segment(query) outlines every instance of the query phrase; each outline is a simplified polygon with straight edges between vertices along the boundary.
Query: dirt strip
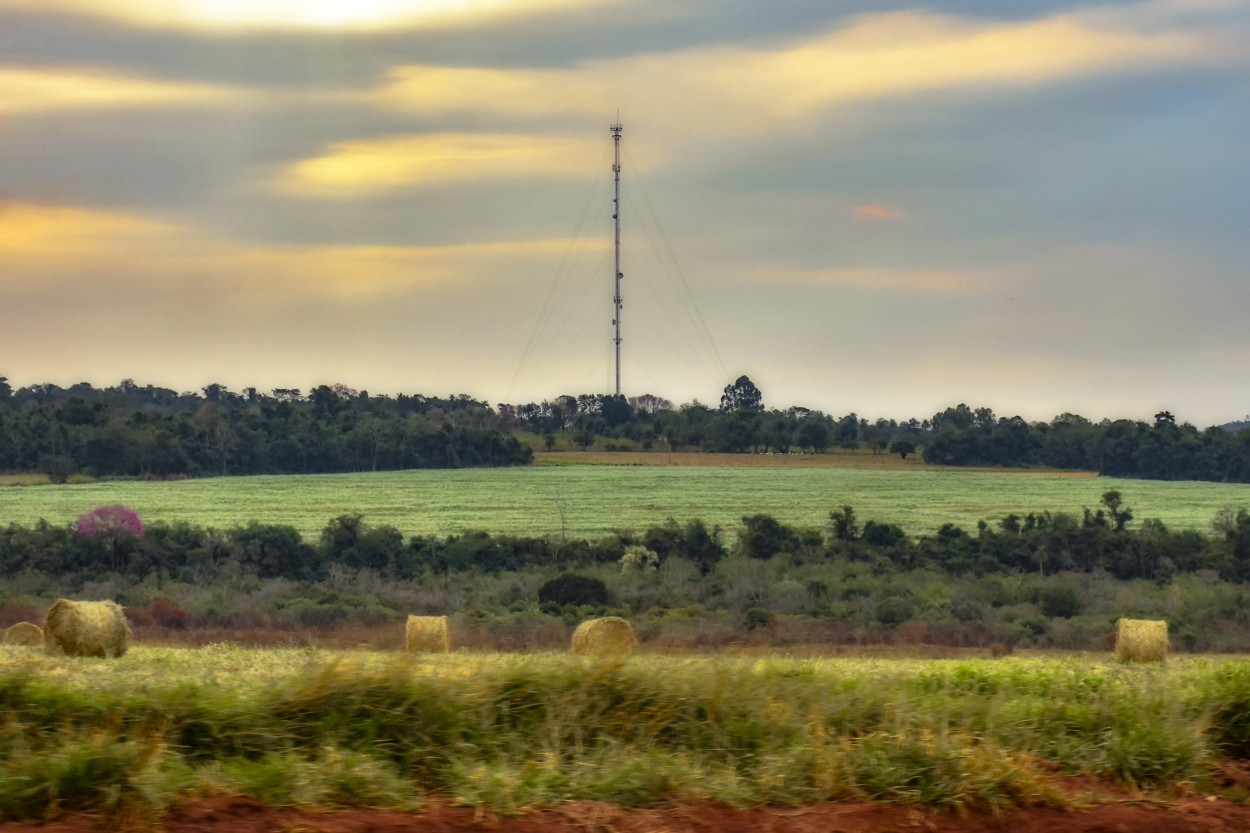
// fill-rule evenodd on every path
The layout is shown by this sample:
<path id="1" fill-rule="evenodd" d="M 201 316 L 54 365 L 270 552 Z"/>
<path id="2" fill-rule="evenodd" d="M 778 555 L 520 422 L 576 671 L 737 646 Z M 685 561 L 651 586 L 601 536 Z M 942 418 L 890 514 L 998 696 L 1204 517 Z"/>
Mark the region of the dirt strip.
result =
<path id="1" fill-rule="evenodd" d="M 122 822 L 81 815 L 41 825 L 0 824 L 0 833 L 96 833 L 102 830 L 146 830 L 167 833 L 749 833 L 1050 833 L 1245 833 L 1250 830 L 1250 806 L 1202 798 L 1168 801 L 1118 801 L 1074 810 L 1042 809 L 1015 810 L 1000 814 L 954 812 L 876 803 L 829 803 L 804 807 L 736 809 L 707 802 L 649 809 L 628 809 L 592 802 L 577 802 L 507 817 L 487 811 L 435 803 L 418 812 L 354 809 L 320 812 L 272 807 L 247 797 L 219 796 L 171 808 L 160 820 Z"/>

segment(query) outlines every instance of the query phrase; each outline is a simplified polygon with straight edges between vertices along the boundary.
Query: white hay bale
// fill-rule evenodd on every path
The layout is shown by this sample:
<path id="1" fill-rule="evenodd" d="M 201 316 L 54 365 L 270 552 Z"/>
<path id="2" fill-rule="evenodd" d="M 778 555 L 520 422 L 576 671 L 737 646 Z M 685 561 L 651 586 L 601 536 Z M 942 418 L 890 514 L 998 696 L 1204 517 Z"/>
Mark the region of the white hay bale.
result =
<path id="1" fill-rule="evenodd" d="M 49 653 L 62 653 L 69 656 L 119 657 L 125 654 L 129 646 L 131 632 L 121 607 L 113 601 L 73 601 L 60 599 L 48 609 L 44 630 L 44 646 Z"/>
<path id="2" fill-rule="evenodd" d="M 1136 620 L 1123 618 L 1117 621 L 1116 638 L 1116 659 L 1122 662 L 1161 662 L 1166 660 L 1169 644 L 1167 622 L 1160 620 Z"/>
<path id="3" fill-rule="evenodd" d="M 42 645 L 44 640 L 42 628 L 32 623 L 26 622 L 19 622 L 6 629 L 2 641 L 4 645 L 30 647 Z"/>
<path id="4" fill-rule="evenodd" d="M 405 652 L 449 653 L 450 647 L 448 616 L 419 616 L 411 615 L 407 618 L 405 634 Z"/>
<path id="5" fill-rule="evenodd" d="M 634 629 L 630 622 L 620 617 L 603 617 L 582 622 L 575 630 L 572 636 L 572 652 L 581 655 L 592 655 L 612 657 L 624 657 L 629 655 L 639 643 Z"/>

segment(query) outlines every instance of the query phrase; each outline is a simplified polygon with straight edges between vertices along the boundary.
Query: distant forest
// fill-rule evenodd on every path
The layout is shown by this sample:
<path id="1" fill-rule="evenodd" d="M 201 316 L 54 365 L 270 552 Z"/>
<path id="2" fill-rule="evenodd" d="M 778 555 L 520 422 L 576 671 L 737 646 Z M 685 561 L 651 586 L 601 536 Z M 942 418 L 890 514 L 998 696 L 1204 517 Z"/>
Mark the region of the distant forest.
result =
<path id="1" fill-rule="evenodd" d="M 35 385 L 15 389 L 0 375 L 0 472 L 42 472 L 62 483 L 72 475 L 154 477 L 337 472 L 529 464 L 534 449 L 689 450 L 730 453 L 819 453 L 865 449 L 877 454 L 921 455 L 927 463 L 955 466 L 1046 467 L 1097 471 L 1104 475 L 1130 478 L 1250 482 L 1250 428 L 1244 423 L 1202 428 L 1177 423 L 1170 411 L 1159 412 L 1150 423 L 1125 419 L 1094 422 L 1076 414 L 1064 413 L 1047 422 L 1031 422 L 960 404 L 921 420 L 863 419 L 853 412 L 839 417 L 803 407 L 766 409 L 761 391 L 744 375 L 726 387 L 718 406 L 694 402 L 678 406 L 652 394 L 628 398 L 597 394 L 558 397 L 538 403 L 493 405 L 462 394 L 445 398 L 418 395 L 376 396 L 339 384 L 312 388 L 232 391 L 217 383 L 190 394 L 125 380 L 115 387 Z"/>

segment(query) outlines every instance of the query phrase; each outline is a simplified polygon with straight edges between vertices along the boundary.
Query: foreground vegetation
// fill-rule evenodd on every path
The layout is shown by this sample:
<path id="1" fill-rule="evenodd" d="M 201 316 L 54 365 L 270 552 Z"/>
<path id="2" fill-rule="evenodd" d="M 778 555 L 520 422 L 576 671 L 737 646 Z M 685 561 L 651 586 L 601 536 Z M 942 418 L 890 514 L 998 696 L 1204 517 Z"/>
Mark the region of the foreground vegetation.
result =
<path id="1" fill-rule="evenodd" d="M 138 646 L 119 661 L 51 658 L 27 649 L 0 648 L 0 706 L 6 717 L 0 741 L 0 818 L 38 820 L 83 808 L 113 813 L 157 808 L 180 796 L 232 790 L 281 804 L 415 806 L 430 795 L 507 810 L 575 797 L 634 805 L 674 799 L 706 798 L 738 805 L 863 797 L 937 805 L 999 807 L 1062 801 L 1048 783 L 1053 769 L 1148 788 L 1206 784 L 1220 755 L 1250 755 L 1250 666 L 1243 661 L 1192 658 L 1152 667 L 1117 666 L 1095 657 L 928 661 L 636 656 L 619 665 L 562 655 L 455 654 L 418 657 L 360 651 L 258 650 L 218 644 L 197 650 Z"/>

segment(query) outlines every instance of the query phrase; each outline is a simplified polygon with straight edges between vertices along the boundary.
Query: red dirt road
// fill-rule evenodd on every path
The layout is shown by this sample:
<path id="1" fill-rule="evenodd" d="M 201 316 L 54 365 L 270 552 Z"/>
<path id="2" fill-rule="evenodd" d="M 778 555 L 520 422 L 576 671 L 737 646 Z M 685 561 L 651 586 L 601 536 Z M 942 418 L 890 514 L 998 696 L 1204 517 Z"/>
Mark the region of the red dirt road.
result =
<path id="1" fill-rule="evenodd" d="M 1118 802 L 1071 810 L 1042 809 L 1018 810 L 998 815 L 983 813 L 964 814 L 875 803 L 832 803 L 806 807 L 739 810 L 712 804 L 692 804 L 666 808 L 633 810 L 590 802 L 578 802 L 509 817 L 436 803 L 417 813 L 355 809 L 321 813 L 270 807 L 251 798 L 221 796 L 172 808 L 161 820 L 150 826 L 142 823 L 122 826 L 85 815 L 43 825 L 0 824 L 0 833 L 94 833 L 125 828 L 173 833 L 470 833 L 748 833 L 1043 833 L 1247 833 L 1250 829 L 1250 806 L 1198 798 L 1167 802 Z"/>

